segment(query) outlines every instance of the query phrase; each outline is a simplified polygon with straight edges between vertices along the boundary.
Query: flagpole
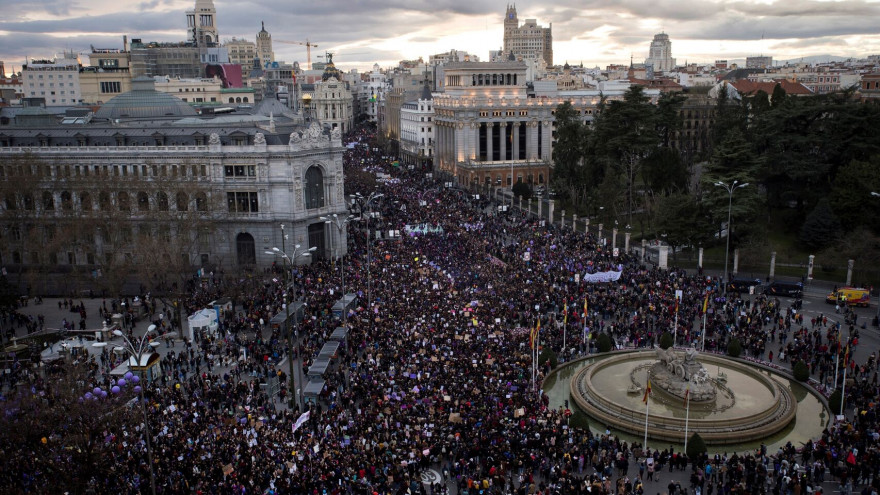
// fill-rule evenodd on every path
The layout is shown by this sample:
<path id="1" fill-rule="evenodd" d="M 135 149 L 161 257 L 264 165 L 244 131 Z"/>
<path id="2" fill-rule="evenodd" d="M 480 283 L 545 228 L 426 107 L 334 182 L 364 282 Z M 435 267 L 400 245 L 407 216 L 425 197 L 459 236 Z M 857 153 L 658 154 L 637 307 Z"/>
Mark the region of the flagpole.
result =
<path id="1" fill-rule="evenodd" d="M 844 414 L 845 398 L 845 394 L 846 376 L 848 367 L 848 363 L 846 362 L 848 359 L 845 359 L 844 366 L 844 371 L 842 384 L 841 395 L 840 415 L 843 416 Z M 848 347 L 847 349 L 847 358 L 848 358 Z"/>
<path id="2" fill-rule="evenodd" d="M 839 357 L 840 351 L 840 337 L 838 337 L 838 348 L 836 354 L 835 363 L 835 367 L 834 380 L 833 389 L 836 389 L 838 384 Z M 842 330 L 838 330 L 839 333 Z"/>
<path id="3" fill-rule="evenodd" d="M 673 343 L 673 347 L 676 345 L 677 341 L 677 337 L 678 317 L 678 303 L 676 303 L 675 320 L 674 326 Z"/>
<path id="4" fill-rule="evenodd" d="M 644 438 L 643 445 L 643 451 L 647 449 L 648 427 L 649 403 L 649 400 L 645 400 L 646 405 L 646 409 L 645 428 Z"/>
<path id="5" fill-rule="evenodd" d="M 701 352 L 703 352 L 705 348 L 705 344 L 706 324 L 706 311 L 704 311 L 703 314 L 703 325 L 702 332 L 701 340 L 702 338 L 701 345 Z"/>
<path id="6" fill-rule="evenodd" d="M 689 411 L 689 388 L 686 392 L 685 400 L 686 404 L 686 417 L 685 430 L 684 449 L 685 455 L 687 450 L 688 436 Z"/>

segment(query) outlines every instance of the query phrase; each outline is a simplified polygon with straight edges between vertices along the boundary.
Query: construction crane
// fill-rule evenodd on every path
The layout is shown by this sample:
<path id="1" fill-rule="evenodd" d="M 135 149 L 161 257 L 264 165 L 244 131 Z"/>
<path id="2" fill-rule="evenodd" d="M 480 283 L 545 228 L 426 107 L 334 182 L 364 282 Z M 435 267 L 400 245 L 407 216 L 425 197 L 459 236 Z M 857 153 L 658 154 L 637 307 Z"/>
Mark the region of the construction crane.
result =
<path id="1" fill-rule="evenodd" d="M 273 39 L 273 41 L 287 44 L 291 44 L 303 46 L 307 47 L 307 54 L 308 70 L 312 70 L 311 53 L 311 47 L 318 47 L 318 45 L 310 42 L 308 39 L 304 42 Z"/>

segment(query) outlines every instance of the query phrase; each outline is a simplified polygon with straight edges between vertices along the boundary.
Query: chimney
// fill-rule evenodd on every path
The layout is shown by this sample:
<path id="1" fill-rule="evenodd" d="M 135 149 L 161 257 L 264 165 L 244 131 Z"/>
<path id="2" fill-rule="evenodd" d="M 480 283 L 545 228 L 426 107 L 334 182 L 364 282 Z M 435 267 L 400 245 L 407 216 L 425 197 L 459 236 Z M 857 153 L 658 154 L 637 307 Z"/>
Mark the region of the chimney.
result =
<path id="1" fill-rule="evenodd" d="M 123 52 L 128 52 L 128 44 L 127 35 L 123 35 Z"/>

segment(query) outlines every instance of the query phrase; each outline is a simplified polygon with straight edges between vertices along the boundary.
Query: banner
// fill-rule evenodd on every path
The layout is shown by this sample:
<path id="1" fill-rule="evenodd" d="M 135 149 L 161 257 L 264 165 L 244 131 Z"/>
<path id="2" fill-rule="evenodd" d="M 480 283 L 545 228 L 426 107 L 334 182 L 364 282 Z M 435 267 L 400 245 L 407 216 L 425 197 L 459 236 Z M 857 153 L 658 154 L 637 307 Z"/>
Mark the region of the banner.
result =
<path id="1" fill-rule="evenodd" d="M 300 416 L 295 423 L 292 428 L 292 432 L 296 432 L 302 425 L 303 424 L 309 419 L 310 415 L 310 411 L 307 411 Z"/>
<path id="2" fill-rule="evenodd" d="M 583 281 L 587 283 L 594 283 L 611 282 L 618 281 L 622 275 L 622 271 L 605 271 L 607 272 L 587 273 L 583 276 Z"/>

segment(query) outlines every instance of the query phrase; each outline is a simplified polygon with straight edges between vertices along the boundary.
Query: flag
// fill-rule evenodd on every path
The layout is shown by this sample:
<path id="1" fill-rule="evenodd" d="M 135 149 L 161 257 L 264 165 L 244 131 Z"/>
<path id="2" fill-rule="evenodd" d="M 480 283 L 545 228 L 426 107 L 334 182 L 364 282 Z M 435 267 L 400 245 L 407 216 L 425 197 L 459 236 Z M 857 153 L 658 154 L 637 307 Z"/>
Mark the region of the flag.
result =
<path id="1" fill-rule="evenodd" d="M 686 408 L 688 404 L 689 394 L 689 386 L 688 386 L 684 395 L 684 405 Z"/>
<path id="2" fill-rule="evenodd" d="M 844 368 L 846 368 L 848 364 L 849 349 L 849 345 L 848 344 L 845 351 L 844 364 Z"/>
<path id="3" fill-rule="evenodd" d="M 707 292 L 704 299 L 703 310 L 702 309 L 703 314 L 706 314 L 707 313 L 707 309 L 709 297 L 709 293 Z"/>
<path id="4" fill-rule="evenodd" d="M 648 402 L 648 398 L 651 392 L 651 384 L 650 379 L 648 379 L 647 384 L 645 391 L 644 397 L 643 398 L 643 402 L 647 404 Z"/>
<path id="5" fill-rule="evenodd" d="M 585 296 L 584 307 L 584 317 L 586 320 L 588 313 L 588 300 Z"/>
<path id="6" fill-rule="evenodd" d="M 531 348 L 535 348 L 537 344 L 537 339 L 539 335 L 540 329 L 540 318 L 539 318 L 536 325 L 535 329 L 531 332 L 530 340 L 530 344 Z"/>
<path id="7" fill-rule="evenodd" d="M 309 419 L 310 415 L 310 411 L 306 411 L 306 412 L 300 415 L 300 416 L 295 423 L 292 428 L 292 432 L 296 432 L 299 427 L 300 427 Z"/>
<path id="8" fill-rule="evenodd" d="M 567 301 L 564 306 L 564 326 L 568 325 L 567 324 Z"/>

